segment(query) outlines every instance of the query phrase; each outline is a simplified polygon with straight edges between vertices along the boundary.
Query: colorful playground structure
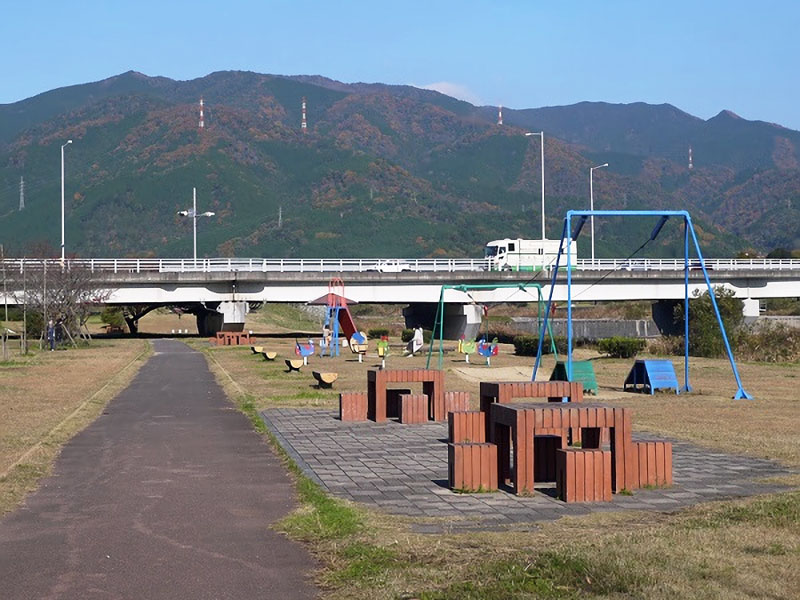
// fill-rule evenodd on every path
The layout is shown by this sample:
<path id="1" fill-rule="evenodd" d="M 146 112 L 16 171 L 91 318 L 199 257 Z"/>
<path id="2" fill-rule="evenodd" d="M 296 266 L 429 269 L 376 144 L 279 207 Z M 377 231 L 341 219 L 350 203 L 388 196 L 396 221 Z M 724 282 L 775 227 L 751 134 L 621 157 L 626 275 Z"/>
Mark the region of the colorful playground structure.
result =
<path id="1" fill-rule="evenodd" d="M 328 294 L 308 303 L 312 305 L 325 305 L 326 311 L 323 327 L 323 336 L 320 355 L 339 356 L 341 344 L 339 335 L 343 335 L 353 353 L 358 354 L 360 363 L 368 347 L 366 334 L 357 329 L 348 306 L 348 301 L 344 294 L 344 281 L 338 277 L 334 277 L 329 281 Z"/>

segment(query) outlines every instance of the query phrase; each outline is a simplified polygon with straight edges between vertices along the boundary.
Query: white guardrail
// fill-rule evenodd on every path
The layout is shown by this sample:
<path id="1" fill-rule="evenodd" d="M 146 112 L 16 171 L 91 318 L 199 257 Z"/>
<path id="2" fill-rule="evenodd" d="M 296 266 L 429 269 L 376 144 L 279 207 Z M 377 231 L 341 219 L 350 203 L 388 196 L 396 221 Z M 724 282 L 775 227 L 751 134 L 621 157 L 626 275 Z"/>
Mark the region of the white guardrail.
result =
<path id="1" fill-rule="evenodd" d="M 87 269 L 93 272 L 134 273 L 239 272 L 307 273 L 368 272 L 397 273 L 404 272 L 462 272 L 491 270 L 488 259 L 453 258 L 449 259 L 270 259 L 260 258 L 241 259 L 233 258 L 171 259 L 141 258 L 96 258 L 92 259 L 67 259 L 64 264 L 65 268 L 75 267 Z M 683 271 L 684 259 L 577 259 L 575 269 L 580 271 Z M 800 270 L 800 259 L 705 259 L 706 270 L 728 270 L 737 271 L 760 270 Z M 10 272 L 21 272 L 28 270 L 54 269 L 63 267 L 60 259 L 9 258 L 0 262 L 0 268 Z M 700 262 L 696 259 L 690 259 L 690 270 L 700 270 Z"/>

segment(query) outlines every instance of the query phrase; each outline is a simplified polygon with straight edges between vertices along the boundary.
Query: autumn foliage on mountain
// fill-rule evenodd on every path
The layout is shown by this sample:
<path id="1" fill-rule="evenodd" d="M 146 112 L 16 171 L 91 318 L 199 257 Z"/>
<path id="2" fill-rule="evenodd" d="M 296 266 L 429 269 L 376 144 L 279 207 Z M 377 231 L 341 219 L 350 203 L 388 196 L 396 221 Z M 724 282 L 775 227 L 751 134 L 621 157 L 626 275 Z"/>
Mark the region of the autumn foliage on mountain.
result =
<path id="1" fill-rule="evenodd" d="M 225 71 L 190 81 L 176 81 L 129 72 L 103 81 L 59 89 L 0 108 L 0 240 L 9 252 L 23 254 L 31 245 L 60 240 L 60 145 L 70 138 L 74 142 L 65 151 L 68 248 L 81 256 L 185 256 L 191 252 L 191 221 L 176 214 L 191 205 L 192 187 L 197 188 L 199 211 L 215 211 L 215 217 L 198 222 L 198 253 L 208 256 L 408 256 L 479 256 L 486 241 L 504 237 L 540 237 L 541 229 L 540 138 L 523 133 L 544 130 L 547 236 L 560 237 L 565 211 L 589 208 L 589 167 L 606 162 L 611 166 L 594 172 L 595 209 L 689 209 L 709 256 L 726 256 L 800 247 L 800 133 L 773 124 L 744 120 L 726 111 L 704 122 L 669 105 L 582 103 L 570 106 L 504 111 L 504 125 L 498 126 L 494 107 L 477 107 L 426 89 L 378 84 L 345 84 L 320 77 L 291 77 Z M 597 256 L 624 257 L 646 240 L 653 223 L 597 219 Z M 680 255 L 681 237 L 677 222 L 640 252 L 657 256 Z M 307 129 L 301 129 L 301 99 L 307 102 Z M 588 236 L 579 239 L 579 254 L 588 255 Z M 204 100 L 204 128 L 199 127 L 199 98 Z M 24 209 L 19 211 L 21 178 L 24 182 Z M 693 169 L 687 162 L 692 147 Z"/>

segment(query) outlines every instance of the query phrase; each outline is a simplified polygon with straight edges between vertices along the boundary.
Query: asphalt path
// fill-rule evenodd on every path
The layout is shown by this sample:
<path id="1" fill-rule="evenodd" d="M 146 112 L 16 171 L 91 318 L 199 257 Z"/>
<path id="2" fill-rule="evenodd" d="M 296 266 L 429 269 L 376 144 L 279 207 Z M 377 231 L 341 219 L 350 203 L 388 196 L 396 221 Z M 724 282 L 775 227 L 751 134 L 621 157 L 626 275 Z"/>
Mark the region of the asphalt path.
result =
<path id="1" fill-rule="evenodd" d="M 268 527 L 294 508 L 293 488 L 283 466 L 241 413 L 232 407 L 213 378 L 201 354 L 174 340 L 155 340 L 155 355 L 144 365 L 129 387 L 111 402 L 102 416 L 65 446 L 52 474 L 21 508 L 0 520 L 0 599 L 200 599 L 313 598 L 318 594 L 308 576 L 316 564 L 304 549 Z"/>

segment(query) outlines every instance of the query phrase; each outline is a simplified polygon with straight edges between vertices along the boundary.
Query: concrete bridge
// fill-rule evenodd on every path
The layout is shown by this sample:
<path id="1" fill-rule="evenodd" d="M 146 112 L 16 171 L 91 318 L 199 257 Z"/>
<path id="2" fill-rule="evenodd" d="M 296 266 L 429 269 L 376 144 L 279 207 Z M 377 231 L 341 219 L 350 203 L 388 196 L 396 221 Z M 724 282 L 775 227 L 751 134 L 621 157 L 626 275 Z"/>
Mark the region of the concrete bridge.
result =
<path id="1" fill-rule="evenodd" d="M 219 259 L 70 259 L 63 264 L 58 260 L 10 259 L 0 262 L 0 269 L 5 273 L 7 302 L 14 304 L 21 298 L 21 281 L 26 273 L 78 269 L 88 273 L 105 304 L 127 306 L 130 325 L 148 311 L 157 306 L 175 306 L 197 315 L 199 332 L 204 335 L 223 329 L 241 330 L 248 307 L 263 303 L 305 303 L 327 294 L 332 277 L 345 281 L 344 296 L 359 303 L 407 304 L 406 319 L 410 325 L 430 323 L 443 286 L 484 286 L 480 289 L 446 289 L 444 295 L 450 336 L 480 324 L 480 305 L 507 302 L 535 302 L 539 296 L 538 284 L 545 300 L 550 292 L 550 271 L 489 271 L 484 259 Z M 572 272 L 572 301 L 647 300 L 662 303 L 671 316 L 671 304 L 684 298 L 684 279 L 687 267 L 682 259 L 578 260 Z M 761 298 L 800 297 L 800 259 L 709 259 L 704 262 L 711 285 L 723 285 L 744 301 L 746 316 L 757 316 Z M 689 292 L 707 289 L 702 267 L 693 260 L 688 264 Z M 567 301 L 566 273 L 560 274 L 553 296 L 559 302 Z M 495 284 L 520 284 L 512 287 L 491 287 Z"/>

